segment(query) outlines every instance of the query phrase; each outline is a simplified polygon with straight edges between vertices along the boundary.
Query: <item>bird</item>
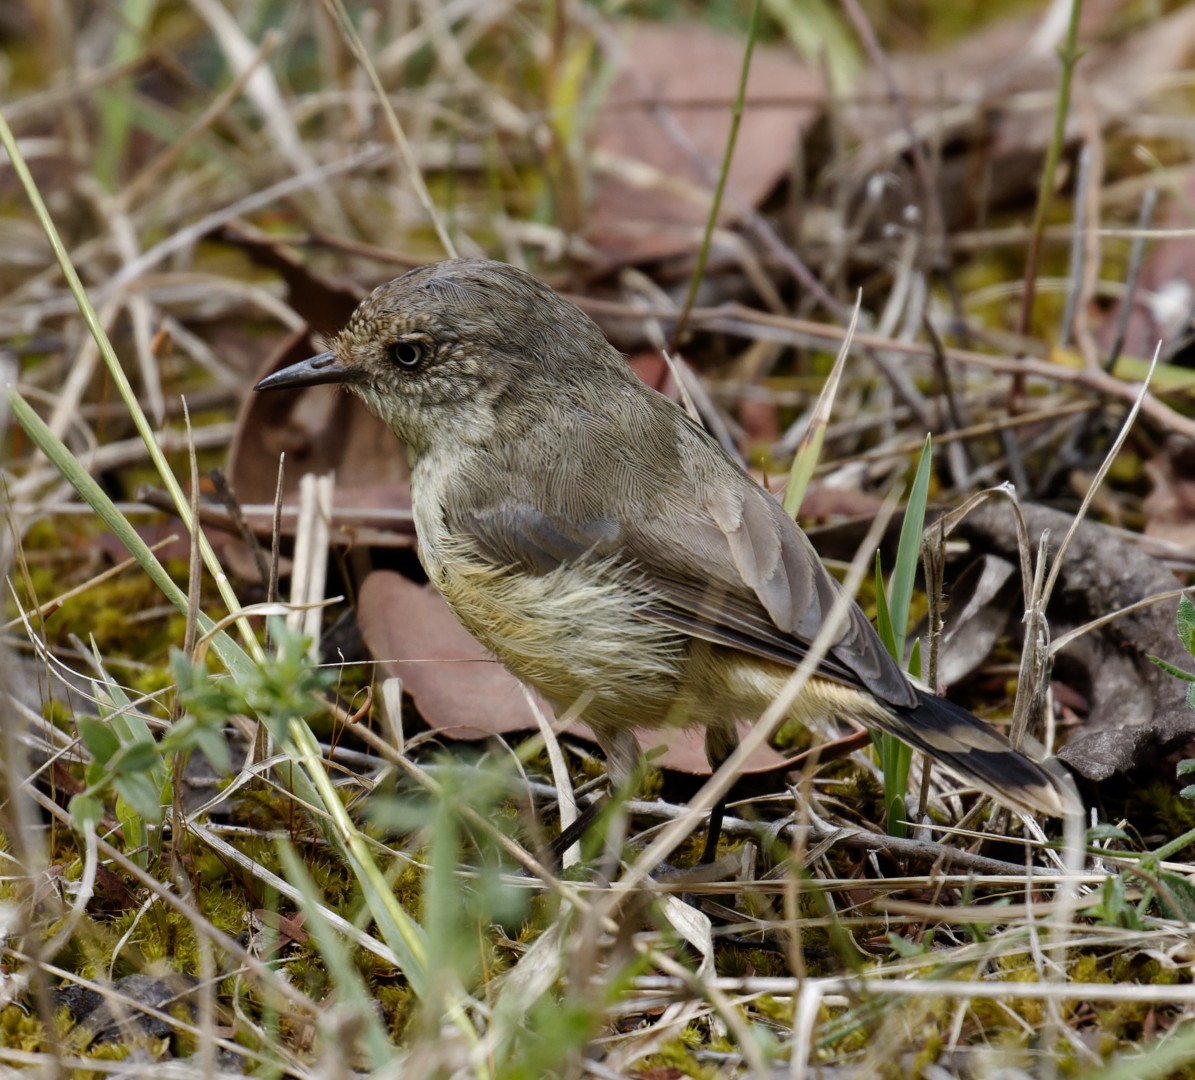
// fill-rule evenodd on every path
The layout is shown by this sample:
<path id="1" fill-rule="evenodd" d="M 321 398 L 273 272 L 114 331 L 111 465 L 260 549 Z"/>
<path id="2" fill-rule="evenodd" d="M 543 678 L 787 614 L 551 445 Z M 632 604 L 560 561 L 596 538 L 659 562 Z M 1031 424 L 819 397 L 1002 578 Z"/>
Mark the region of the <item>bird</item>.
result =
<path id="1" fill-rule="evenodd" d="M 520 267 L 486 259 L 450 259 L 420 266 L 373 290 L 323 352 L 259 380 L 259 392 L 337 383 L 359 396 L 407 447 L 419 560 L 458 621 L 519 679 L 539 691 L 559 713 L 577 706 L 598 740 L 612 784 L 627 783 L 640 759 L 635 729 L 702 728 L 710 766 L 723 763 L 738 743 L 737 721 L 762 715 L 808 652 L 842 590 L 798 524 L 684 409 L 643 383 L 588 315 Z M 852 599 L 828 648 L 791 707 L 789 717 L 810 724 L 840 717 L 894 735 L 1017 812 L 1063 817 L 1071 804 L 1066 784 L 974 714 L 910 681 L 889 653 L 860 606 Z"/>

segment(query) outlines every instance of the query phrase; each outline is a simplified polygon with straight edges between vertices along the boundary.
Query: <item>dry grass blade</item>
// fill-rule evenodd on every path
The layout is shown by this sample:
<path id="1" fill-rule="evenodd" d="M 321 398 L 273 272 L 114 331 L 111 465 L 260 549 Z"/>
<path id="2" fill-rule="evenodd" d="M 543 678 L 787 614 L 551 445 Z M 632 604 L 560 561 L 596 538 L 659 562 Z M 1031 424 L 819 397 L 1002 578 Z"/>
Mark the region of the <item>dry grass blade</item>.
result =
<path id="1" fill-rule="evenodd" d="M 856 298 L 856 302 L 832 369 L 818 398 L 793 460 L 784 494 L 783 504 L 786 511 L 796 519 L 819 459 L 845 365 L 858 323 L 862 301 L 861 292 Z"/>
<path id="2" fill-rule="evenodd" d="M 1195 13 L 1171 4 L 1125 19 L 1060 0 L 1045 14 L 986 13 L 982 29 L 931 5 L 898 23 L 876 7 L 768 3 L 661 9 L 647 26 L 632 6 L 487 3 L 260 5 L 54 5 L 18 0 L 0 14 L 8 55 L 1 135 L 15 182 L 0 190 L 0 369 L 6 533 L 0 561 L 14 565 L 0 655 L 0 1071 L 178 1076 L 384 1074 L 501 1080 L 546 1076 L 777 1076 L 1079 1072 L 1109 1080 L 1190 1070 L 1195 830 L 1168 757 L 1140 784 L 1102 784 L 1091 817 L 1015 831 L 972 789 L 925 770 L 921 819 L 907 839 L 886 836 L 880 768 L 851 736 L 821 741 L 786 725 L 773 738 L 777 773 L 735 773 L 784 709 L 778 700 L 709 782 L 666 768 L 648 771 L 641 795 L 609 806 L 606 850 L 559 873 L 539 855 L 604 777 L 576 714 L 466 746 L 437 728 L 418 681 L 433 665 L 364 652 L 352 625 L 367 572 L 383 567 L 423 593 L 408 490 L 369 484 L 382 447 L 326 387 L 264 425 L 235 415 L 255 372 L 313 327 L 335 332 L 354 297 L 440 253 L 493 254 L 568 292 L 657 387 L 668 377 L 649 349 L 685 333 L 673 375 L 687 404 L 742 467 L 789 478 L 785 507 L 819 523 L 818 545 L 843 561 L 882 529 L 879 493 L 909 473 L 928 429 L 952 457 L 924 478 L 935 503 L 952 507 L 932 529 L 931 622 L 984 620 L 949 681 L 959 702 L 1061 741 L 1106 706 L 1057 655 L 1069 643 L 1102 657 L 1112 621 L 1191 592 L 1163 575 L 1189 572 L 1189 466 L 1179 442 L 1194 437 L 1184 207 L 1194 161 L 1181 112 Z M 1035 548 L 1041 515 L 1029 491 L 1116 525 L 1118 540 L 1170 560 L 1149 585 L 1079 609 L 1069 571 L 1084 532 Z M 306 499 L 294 549 L 295 493 L 326 439 L 363 444 L 352 492 Z M 697 868 L 693 825 L 735 783 L 721 857 Z M 820 64 L 855 34 L 873 63 L 851 90 L 828 91 Z M 246 426 L 263 437 L 234 474 L 245 507 L 203 480 Z M 199 983 L 193 995 L 139 1004 L 135 981 L 168 972 Z M 114 1041 L 62 1026 L 72 1002 L 95 994 Z M 1088 44 L 1072 109 L 1052 44 L 1075 66 L 1068 25 Z M 1074 199 L 1063 204 L 1049 169 L 1082 143 Z M 459 713 L 485 729 L 500 703 L 471 689 Z M 442 689 L 457 691 L 484 660 L 445 660 Z M 1000 534 L 960 517 L 998 494 Z M 244 549 L 274 518 L 273 558 L 251 562 Z M 1018 562 L 1028 627 L 1021 667 L 1015 653 Z M 282 614 L 334 655 L 307 656 Z M 978 555 L 986 583 L 970 594 L 960 568 Z M 433 628 L 403 609 L 409 634 L 431 640 Z M 184 521 L 191 545 L 162 539 Z"/>

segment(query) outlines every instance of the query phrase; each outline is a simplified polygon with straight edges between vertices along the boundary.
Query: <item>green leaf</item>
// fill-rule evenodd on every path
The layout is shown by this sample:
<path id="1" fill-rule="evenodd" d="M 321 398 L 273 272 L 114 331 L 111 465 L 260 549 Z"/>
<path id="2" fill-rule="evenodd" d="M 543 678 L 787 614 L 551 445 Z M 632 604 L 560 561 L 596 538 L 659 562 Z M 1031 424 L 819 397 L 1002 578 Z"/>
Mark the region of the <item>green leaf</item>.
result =
<path id="1" fill-rule="evenodd" d="M 77 830 L 82 831 L 88 823 L 97 824 L 102 820 L 104 809 L 102 801 L 94 796 L 86 793 L 80 793 L 71 799 L 68 808 Z"/>
<path id="2" fill-rule="evenodd" d="M 1169 917 L 1187 923 L 1195 919 L 1195 886 L 1183 875 L 1171 871 L 1161 870 L 1158 875 L 1159 882 L 1164 886 L 1164 890 L 1159 890 L 1158 901 Z"/>
<path id="3" fill-rule="evenodd" d="M 115 786 L 119 796 L 127 802 L 131 808 L 145 820 L 155 824 L 162 819 L 163 813 L 161 798 L 161 785 L 155 781 L 152 775 L 146 771 L 132 774 L 119 776 L 115 779 Z"/>
<path id="4" fill-rule="evenodd" d="M 1098 823 L 1087 830 L 1086 839 L 1088 844 L 1102 840 L 1114 839 L 1129 842 L 1130 838 L 1127 832 L 1122 828 L 1106 823 Z"/>
<path id="5" fill-rule="evenodd" d="M 1182 680 L 1195 683 L 1195 673 L 1191 673 L 1179 668 L 1165 660 L 1151 654 L 1147 658 L 1167 673 Z"/>
<path id="6" fill-rule="evenodd" d="M 889 605 L 895 645 L 893 656 L 902 665 L 912 595 L 915 582 L 928 496 L 932 462 L 931 437 L 927 434 L 907 504 L 902 525 L 895 566 L 890 584 Z"/>
<path id="7" fill-rule="evenodd" d="M 227 741 L 220 730 L 209 727 L 201 727 L 195 732 L 194 745 L 208 760 L 217 774 L 222 775 L 228 774 L 232 770 L 231 756 Z"/>
<path id="8" fill-rule="evenodd" d="M 77 727 L 84 744 L 96 762 L 103 764 L 108 762 L 120 749 L 120 740 L 109 724 L 97 717 L 88 715 L 81 715 L 76 718 Z"/>
<path id="9" fill-rule="evenodd" d="M 1179 600 L 1177 615 L 1177 626 L 1179 637 L 1187 651 L 1195 658 L 1195 604 L 1189 596 L 1183 595 Z"/>
<path id="10" fill-rule="evenodd" d="M 152 741 L 147 742 L 141 741 L 125 744 L 108 762 L 110 770 L 118 777 L 141 773 L 151 773 L 161 762 L 161 755 L 157 744 Z"/>
<path id="11" fill-rule="evenodd" d="M 148 853 L 145 849 L 147 844 L 148 834 L 145 823 L 145 818 L 126 800 L 118 795 L 115 806 L 117 818 L 120 822 L 124 839 L 125 850 L 137 865 L 144 869 L 148 867 Z"/>
<path id="12" fill-rule="evenodd" d="M 921 679 L 922 675 L 921 642 L 921 638 L 915 639 L 911 648 L 908 669 L 909 673 L 916 679 Z"/>
<path id="13" fill-rule="evenodd" d="M 887 650 L 899 664 L 900 658 L 895 651 L 896 647 L 894 631 L 885 593 L 880 552 L 877 548 L 875 559 L 876 613 L 876 628 Z"/>

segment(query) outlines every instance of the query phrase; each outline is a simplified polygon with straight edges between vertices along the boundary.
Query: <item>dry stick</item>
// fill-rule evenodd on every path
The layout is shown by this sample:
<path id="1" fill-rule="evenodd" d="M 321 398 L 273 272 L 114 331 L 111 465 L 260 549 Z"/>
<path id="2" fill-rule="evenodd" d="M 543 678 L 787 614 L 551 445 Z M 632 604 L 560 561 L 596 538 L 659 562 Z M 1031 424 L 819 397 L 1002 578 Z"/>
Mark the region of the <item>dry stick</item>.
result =
<path id="1" fill-rule="evenodd" d="M 8 650 L 0 649 L 0 700 L 5 715 L 0 720 L 0 823 L 8 839 L 10 854 L 14 856 L 31 888 L 42 880 L 47 868 L 47 847 L 33 839 L 41 836 L 41 824 L 28 796 L 31 789 L 28 757 L 19 735 L 9 682 L 13 674 Z M 31 979 L 34 1003 L 48 1047 L 55 1061 L 62 1056 L 63 1046 L 56 1019 L 56 1006 L 49 982 L 41 965 L 51 942 L 45 941 L 43 928 L 34 925 L 36 904 L 20 903 L 12 907 L 5 939 L 14 943 L 28 941 L 34 949 L 37 962 L 32 966 Z M 7 490 L 4 484 L 0 489 L 0 505 L 7 509 Z M 9 523 L 16 539 L 16 522 L 9 517 Z M 28 575 L 22 552 L 20 562 Z"/>
<path id="2" fill-rule="evenodd" d="M 739 335 L 756 340 L 767 340 L 806 347 L 811 342 L 841 343 L 846 331 L 845 327 L 789 316 L 780 316 L 732 302 L 718 307 L 694 309 L 692 319 L 706 329 Z M 949 346 L 944 351 L 945 358 L 955 363 L 980 367 L 999 374 L 1014 374 L 1018 371 L 1052 382 L 1081 386 L 1102 395 L 1132 403 L 1138 394 L 1133 385 L 1102 371 L 1093 371 L 1032 358 L 1007 358 Z M 636 310 L 621 302 L 587 297 L 567 296 L 591 316 L 654 317 L 666 321 L 676 313 L 667 308 Z M 1142 404 L 1142 412 L 1168 431 L 1195 438 L 1195 422 L 1167 406 L 1152 394 L 1147 394 Z M 879 338 L 874 333 L 858 332 L 854 335 L 857 345 L 870 349 L 882 349 L 908 356 L 932 359 L 932 348 L 926 344 Z M 1195 380 L 1173 392 L 1195 392 Z"/>
<path id="3" fill-rule="evenodd" d="M 278 994 L 279 998 L 304 1013 L 315 1013 L 318 1009 L 313 1002 L 274 970 L 209 921 L 196 909 L 102 838 L 97 836 L 96 843 L 98 852 L 136 880 L 151 894 L 186 917 L 197 933 L 206 936 L 212 943 L 235 958 Z M 71 826 L 69 814 L 50 797 L 34 787 L 25 786 L 28 796 L 52 818 L 67 827 Z M 357 943 L 361 935 L 352 926 L 351 940 Z M 230 848 L 240 858 L 244 858 L 237 849 L 221 844 L 221 849 Z M 237 1047 L 237 1052 L 246 1053 L 245 1047 Z"/>
<path id="4" fill-rule="evenodd" d="M 94 374 L 97 362 L 100 358 L 100 349 L 93 337 L 89 336 L 82 343 L 60 394 L 56 397 L 47 425 L 56 437 L 60 439 L 64 437 L 68 424 L 79 419 L 79 408 L 84 393 Z M 99 323 L 107 330 L 114 322 L 120 310 L 120 301 L 109 300 L 100 307 L 97 316 Z M 39 449 L 30 461 L 32 465 L 45 459 Z"/>
<path id="5" fill-rule="evenodd" d="M 1116 324 L 1114 338 L 1104 365 L 1105 372 L 1111 374 L 1122 350 L 1127 332 L 1127 326 L 1135 300 L 1139 276 L 1157 197 L 1157 188 L 1149 187 L 1143 196 L 1137 223 L 1138 234 L 1133 238 L 1124 295 Z"/>
<path id="6" fill-rule="evenodd" d="M 154 311 L 145 295 L 139 292 L 129 291 L 121 298 L 132 324 L 134 349 L 140 375 L 142 392 L 153 420 L 159 428 L 164 424 L 165 411 L 159 368 L 153 355 L 152 318 Z M 136 231 L 119 201 L 111 197 L 96 180 L 82 176 L 77 182 L 78 190 L 91 201 L 99 219 L 105 221 L 117 253 L 123 264 L 132 261 L 139 253 Z"/>
<path id="7" fill-rule="evenodd" d="M 216 467 L 207 474 L 225 507 L 232 523 L 250 552 L 260 579 L 263 583 L 269 579 L 269 563 L 256 534 L 249 525 L 240 503 L 230 485 L 223 469 Z M 201 514 L 199 520 L 204 520 Z"/>
<path id="8" fill-rule="evenodd" d="M 1118 453 L 1127 438 L 1139 412 L 1143 411 L 1148 396 L 1148 387 L 1159 360 L 1161 345 L 1159 341 L 1144 380 L 1140 386 L 1132 406 L 1117 436 L 1092 480 L 1081 504 L 1055 556 L 1043 595 L 1043 603 L 1048 603 L 1060 574 L 1067 548 Z"/>
<path id="9" fill-rule="evenodd" d="M 208 214 L 158 243 L 113 275 L 95 292 L 102 303 L 117 290 L 180 251 L 187 249 L 200 239 L 236 218 L 247 216 L 283 198 L 315 186 L 334 176 L 353 171 L 364 165 L 385 161 L 392 152 L 388 148 L 368 147 L 343 158 L 298 175 L 289 177 Z"/>
<path id="10" fill-rule="evenodd" d="M 649 111 L 667 137 L 689 160 L 711 187 L 716 182 L 712 167 L 676 120 L 664 102 L 660 101 L 649 81 L 637 68 L 625 63 L 626 53 L 617 36 L 605 21 L 592 21 L 591 25 L 603 48 L 610 57 L 623 62 L 623 69 L 632 81 L 636 93 L 647 105 Z M 770 255 L 783 265 L 797 282 L 819 301 L 827 311 L 846 322 L 847 317 L 845 310 L 791 248 L 782 241 L 767 220 L 752 207 L 740 201 L 730 188 L 725 195 L 743 223 L 764 246 Z M 580 13 L 592 17 L 592 13 L 588 7 L 580 9 Z"/>
<path id="11" fill-rule="evenodd" d="M 928 339 L 939 384 L 946 401 L 945 430 L 934 435 L 935 443 L 947 445 L 947 459 L 950 465 L 953 482 L 958 490 L 965 491 L 971 487 L 972 464 L 966 441 L 960 438 L 960 433 L 967 428 L 964 410 L 958 396 L 946 359 L 945 345 L 927 312 L 923 312 L 922 327 Z"/>
<path id="12" fill-rule="evenodd" d="M 972 425 L 934 435 L 936 445 L 955 445 L 974 438 L 999 433 L 1004 430 L 1039 424 L 1044 421 L 1059 419 L 1082 413 L 1088 413 L 1100 408 L 1100 403 L 1087 401 L 1070 403 L 1029 413 L 1022 413 Z M 906 458 L 919 452 L 924 445 L 924 439 L 915 439 L 872 450 L 864 451 L 817 464 L 813 475 L 821 475 L 850 464 L 883 461 L 895 458 Z"/>
<path id="13" fill-rule="evenodd" d="M 954 362 L 985 368 L 993 372 L 1036 376 L 1050 381 L 1075 384 L 1105 396 L 1132 403 L 1138 401 L 1138 390 L 1132 385 L 1101 371 L 1072 368 L 1030 358 L 1009 359 L 955 348 L 946 349 L 946 357 Z M 845 328 L 787 317 L 779 317 L 735 304 L 721 308 L 694 311 L 693 318 L 708 328 L 743 334 L 745 325 L 771 328 L 781 334 L 780 341 L 811 339 L 841 341 L 845 333 Z M 1140 398 L 1140 410 L 1158 425 L 1172 432 L 1195 439 L 1195 421 L 1179 414 L 1149 392 Z M 856 333 L 855 340 L 861 346 L 884 349 L 914 356 L 930 356 L 931 349 L 922 344 L 878 339 L 872 334 Z M 595 302 L 591 309 L 600 310 L 607 305 Z"/>
<path id="14" fill-rule="evenodd" d="M 504 849 L 508 855 L 526 871 L 582 911 L 588 909 L 588 903 L 575 883 L 562 881 L 532 855 L 496 827 L 494 823 L 470 807 L 462 805 L 458 810 L 470 823 L 482 829 Z M 444 798 L 443 786 L 433 777 L 432 770 L 425 769 L 412 761 L 404 754 L 398 753 L 392 745 L 365 726 L 354 725 L 353 731 L 385 760 L 396 766 L 417 782 L 435 797 Z"/>
<path id="15" fill-rule="evenodd" d="M 942 209 L 939 190 L 924 153 L 921 140 L 916 134 L 907 101 L 896 81 L 891 65 L 878 40 L 869 19 L 857 0 L 841 0 L 845 11 L 874 65 L 884 81 L 888 104 L 896 108 L 900 123 L 908 139 L 908 148 L 922 191 L 928 216 L 927 233 L 935 243 L 942 243 L 945 235 L 944 215 Z"/>
<path id="16" fill-rule="evenodd" d="M 1046 561 L 1048 532 L 1042 534 L 1034 586 L 1034 601 L 1027 613 L 1023 675 L 1031 676 L 1031 705 L 1014 716 L 1012 744 L 1017 745 L 1031 719 L 1039 715 L 1040 702 L 1044 701 L 1052 655 L 1048 645 L 1048 625 L 1045 612 L 1058 580 L 1068 547 L 1090 504 L 1128 435 L 1147 395 L 1149 383 L 1158 362 L 1161 345 L 1159 341 L 1145 379 L 1117 437 L 1088 488 L 1083 501 L 1055 555 L 1045 582 L 1041 583 L 1041 573 Z M 1084 832 L 1082 810 L 1077 807 L 1065 817 L 1065 853 L 1068 876 L 1056 889 L 1063 911 L 1053 924 L 1054 943 L 1060 954 L 1059 969 L 1051 968 L 1049 973 L 1060 975 L 1065 961 L 1067 939 L 1074 907 L 1078 899 L 1077 876 L 1082 867 Z M 1023 681 L 1016 705 L 1021 705 L 1025 685 Z"/>
<path id="17" fill-rule="evenodd" d="M 843 994 L 855 999 L 863 992 L 924 998 L 934 997 L 1000 1001 L 1020 998 L 1043 1000 L 1051 998 L 1061 1001 L 1142 1002 L 1169 1005 L 1195 1005 L 1195 986 L 1179 984 L 1074 983 L 1058 984 L 1028 982 L 1010 979 L 1002 981 L 990 979 L 972 982 L 956 979 L 928 980 L 842 975 L 807 980 L 808 985 L 815 986 L 821 995 Z M 797 992 L 796 981 L 790 977 L 760 976 L 730 977 L 720 976 L 710 979 L 710 984 L 726 992 L 787 997 Z M 669 976 L 644 975 L 636 978 L 633 985 L 641 991 L 671 996 L 685 987 Z"/>
<path id="18" fill-rule="evenodd" d="M 126 60 L 93 70 L 77 72 L 60 83 L 36 91 L 6 104 L 6 115 L 10 123 L 19 124 L 39 120 L 50 108 L 58 108 L 78 97 L 86 97 L 90 100 L 95 93 L 114 82 L 119 82 L 139 72 L 151 62 L 151 56 L 146 52 Z"/>
<path id="19" fill-rule="evenodd" d="M 230 11 L 218 0 L 190 0 L 190 5 L 207 25 L 231 69 L 236 72 L 251 71 L 245 86 L 245 96 L 260 118 L 262 128 L 275 153 L 297 174 L 309 173 L 316 164 L 303 140 L 271 69 L 260 64 L 260 49 L 256 49 Z M 335 224 L 339 231 L 350 232 L 342 207 L 325 176 L 314 187 L 314 194 L 322 215 Z"/>
<path id="20" fill-rule="evenodd" d="M 748 1075 L 760 1078 L 774 1074 L 764 1058 L 761 1042 L 752 1031 L 746 1019 L 733 1005 L 720 988 L 711 981 L 712 972 L 691 972 L 669 955 L 638 941 L 634 946 L 657 970 L 680 981 L 690 994 L 705 998 L 713 1009 L 722 1019 L 733 1036 L 748 1067 Z"/>
<path id="21" fill-rule="evenodd" d="M 1100 268 L 1102 264 L 1102 239 L 1099 228 L 1102 201 L 1097 196 L 1104 177 L 1105 161 L 1104 148 L 1099 129 L 1089 106 L 1080 114 L 1085 123 L 1084 148 L 1090 148 L 1090 175 L 1086 202 L 1077 206 L 1083 215 L 1077 224 L 1082 235 L 1084 252 L 1082 272 L 1078 284 L 1079 290 L 1073 329 L 1074 347 L 1082 359 L 1085 366 L 1098 367 L 1097 347 L 1090 326 L 1090 308 L 1100 286 Z"/>
<path id="22" fill-rule="evenodd" d="M 407 172 L 408 178 L 434 229 L 447 256 L 451 258 L 457 257 L 457 249 L 448 233 L 432 200 L 419 168 L 418 162 L 373 64 L 368 55 L 342 0 L 322 0 L 324 7 L 335 19 L 346 42 L 368 76 Z"/>
<path id="23" fill-rule="evenodd" d="M 928 607 L 927 619 L 928 649 L 925 676 L 926 683 L 932 693 L 938 693 L 937 679 L 940 642 L 943 630 L 942 613 L 945 603 L 944 567 L 945 559 L 945 537 L 943 525 L 940 520 L 925 531 L 921 545 L 922 561 Z M 921 754 L 922 772 L 917 814 L 918 820 L 924 820 L 927 810 L 932 770 L 932 762 L 928 755 Z"/>
<path id="24" fill-rule="evenodd" d="M 906 232 L 896 268 L 895 278 L 875 332 L 880 337 L 889 338 L 896 329 L 898 321 L 902 321 L 899 340 L 912 339 L 916 325 L 920 320 L 910 308 L 914 303 L 923 308 L 926 294 L 924 288 L 916 288 L 915 281 L 925 281 L 913 268 L 920 246 L 920 237 L 911 230 Z M 934 426 L 931 408 L 909 371 L 895 359 L 881 350 L 873 350 L 869 355 L 888 381 L 890 387 L 910 408 L 923 428 L 931 430 Z M 884 409 L 885 436 L 891 434 L 892 422 L 892 409 Z"/>
<path id="25" fill-rule="evenodd" d="M 1017 329 L 1020 337 L 1027 337 L 1031 326 L 1043 234 L 1055 184 L 1055 177 L 1063 146 L 1070 99 L 1070 88 L 1074 67 L 1081 54 L 1076 45 L 1079 14 L 1082 0 L 1071 0 L 1071 11 L 1066 42 L 1058 51 L 1062 69 L 1054 128 L 1047 153 L 1027 256 L 1021 306 Z M 1028 482 L 1016 443 L 1008 433 L 1002 439 L 1014 479 L 1021 490 L 1027 490 Z M 1009 411 L 1017 411 L 1024 392 L 1024 373 L 1014 373 L 1010 390 Z"/>
<path id="26" fill-rule="evenodd" d="M 1121 352 L 1126 334 L 1128 321 L 1133 306 L 1150 223 L 1156 200 L 1156 189 L 1151 187 L 1145 192 L 1139 212 L 1138 226 L 1141 231 L 1133 240 L 1126 280 L 1125 291 L 1117 318 L 1114 339 L 1103 367 L 1104 372 L 1110 375 Z M 1053 473 L 1073 465 L 1079 452 L 1088 453 L 1100 417 L 1094 413 L 1087 416 L 1084 421 L 1073 433 L 1059 452 Z"/>
<path id="27" fill-rule="evenodd" d="M 272 521 L 271 542 L 271 550 L 267 589 L 267 602 L 272 603 L 277 602 L 279 591 L 279 572 L 282 510 L 285 458 L 285 453 L 280 453 Z"/>
<path id="28" fill-rule="evenodd" d="M 1157 603 L 1190 595 L 1195 589 L 1195 585 L 1154 594 L 1088 622 L 1053 640 L 1050 646 L 1051 654 L 1058 653 L 1077 638 L 1126 615 Z"/>

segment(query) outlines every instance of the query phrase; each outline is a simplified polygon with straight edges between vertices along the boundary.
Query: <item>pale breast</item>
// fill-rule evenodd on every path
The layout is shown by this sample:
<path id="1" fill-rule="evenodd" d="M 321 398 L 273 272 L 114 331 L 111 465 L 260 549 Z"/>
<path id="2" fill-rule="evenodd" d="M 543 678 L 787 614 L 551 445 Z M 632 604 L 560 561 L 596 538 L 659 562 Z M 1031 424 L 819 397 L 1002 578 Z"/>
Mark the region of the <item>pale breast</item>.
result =
<path id="1" fill-rule="evenodd" d="M 531 574 L 496 565 L 482 558 L 470 537 L 448 532 L 434 483 L 420 485 L 414 500 L 414 516 L 420 543 L 420 557 L 429 578 L 462 624 L 519 678 L 537 688 L 560 713 L 585 698 L 584 716 L 599 721 L 652 727 L 667 722 L 687 656 L 688 638 L 642 616 L 652 598 L 618 554 L 565 563 L 544 574 Z"/>

